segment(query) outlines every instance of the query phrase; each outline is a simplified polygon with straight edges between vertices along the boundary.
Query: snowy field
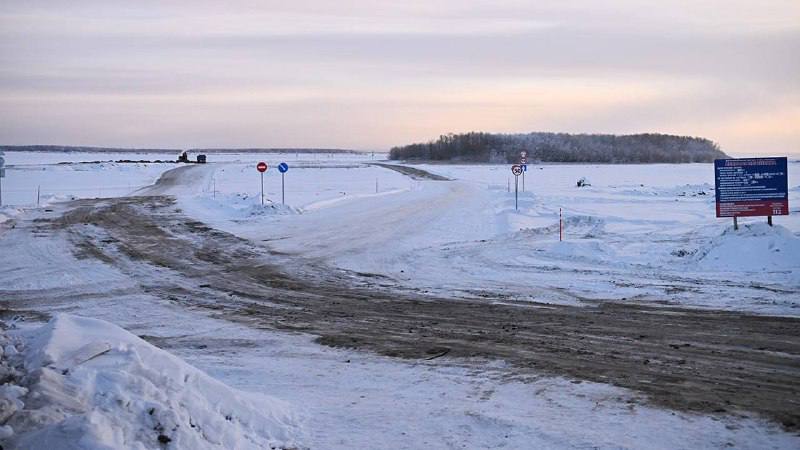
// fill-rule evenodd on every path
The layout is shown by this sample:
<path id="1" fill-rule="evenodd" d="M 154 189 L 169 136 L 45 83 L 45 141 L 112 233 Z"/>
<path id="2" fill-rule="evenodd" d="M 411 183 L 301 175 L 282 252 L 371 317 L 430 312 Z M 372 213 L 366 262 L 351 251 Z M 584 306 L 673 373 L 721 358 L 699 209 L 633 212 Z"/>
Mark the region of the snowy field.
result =
<path id="1" fill-rule="evenodd" d="M 715 218 L 712 165 L 529 165 L 523 192 L 520 176 L 518 211 L 514 208 L 513 179 L 507 165 L 422 165 L 418 168 L 453 179 L 449 182 L 417 180 L 385 168 L 368 165 L 384 155 L 358 154 L 231 154 L 213 154 L 200 174 L 173 189 L 186 213 L 208 224 L 255 241 L 266 242 L 279 251 L 321 259 L 342 268 L 383 275 L 401 287 L 438 295 L 480 297 L 493 293 L 509 298 L 551 303 L 576 304 L 607 300 L 729 309 L 790 316 L 800 315 L 800 217 L 798 213 L 800 162 L 789 162 L 791 216 L 774 217 L 775 227 L 766 226 L 764 218 L 741 219 L 742 229 L 734 233 L 729 220 Z M 3 192 L 4 209 L 0 210 L 0 222 L 31 207 L 65 199 L 135 195 L 176 164 L 89 162 L 99 160 L 171 158 L 167 154 L 29 153 L 8 152 Z M 261 208 L 260 175 L 253 166 L 262 159 L 272 166 L 264 175 L 265 208 Z M 291 166 L 285 177 L 285 207 L 282 203 L 281 175 L 275 167 L 284 160 Z M 579 189 L 575 181 L 585 177 L 591 185 Z M 559 214 L 563 215 L 563 241 L 559 241 Z"/>
<path id="2" fill-rule="evenodd" d="M 8 152 L 4 155 L 6 167 L 6 176 L 3 180 L 3 205 L 21 207 L 36 206 L 38 192 L 40 205 L 71 198 L 96 198 L 124 196 L 153 183 L 165 171 L 178 166 L 172 163 L 116 163 L 121 160 L 142 161 L 174 161 L 177 155 L 164 153 L 96 153 Z M 263 154 L 215 153 L 208 156 L 212 163 L 225 163 L 214 177 L 218 191 L 224 194 L 260 195 L 260 179 L 254 166 L 259 161 L 266 161 L 273 167 L 265 173 L 265 186 L 268 198 L 276 198 L 280 202 L 280 175 L 277 170 L 277 163 L 286 161 L 292 169 L 289 180 L 300 175 L 293 169 L 333 167 L 347 168 L 383 156 L 368 154 L 331 154 L 267 153 Z M 317 191 L 318 183 L 302 186 L 295 186 L 294 192 L 302 196 L 293 198 L 296 202 L 335 198 L 355 189 L 352 183 L 361 184 L 365 192 L 374 192 L 376 178 L 380 181 L 385 171 L 380 171 L 374 176 L 344 176 L 338 183 L 326 185 L 321 191 Z M 215 185 L 209 184 L 200 190 L 212 190 Z M 313 170 L 308 179 L 315 180 Z M 386 190 L 391 187 L 387 178 Z M 232 190 L 233 185 L 237 186 L 237 191 Z"/>
<path id="3" fill-rule="evenodd" d="M 714 218 L 713 166 L 705 164 L 684 165 L 533 165 L 526 176 L 525 192 L 519 193 L 519 209 L 515 211 L 512 178 L 507 166 L 418 166 L 453 179 L 449 182 L 409 180 L 383 169 L 319 169 L 312 185 L 286 195 L 288 204 L 299 208 L 299 214 L 277 209 L 243 221 L 241 206 L 258 202 L 250 180 L 231 169 L 216 173 L 226 188 L 222 201 L 210 201 L 207 194 L 180 199 L 186 212 L 213 226 L 253 240 L 266 241 L 280 251 L 326 260 L 339 267 L 386 276 L 400 286 L 438 295 L 480 297 L 499 293 L 508 298 L 554 303 L 576 304 L 607 300 L 726 309 L 795 316 L 800 313 L 800 215 L 775 217 L 775 227 L 767 227 L 765 218 L 741 219 L 742 230 L 734 233 L 730 220 Z M 382 193 L 369 192 L 372 181 L 382 170 Z M 798 205 L 800 187 L 792 185 L 789 205 Z M 798 179 L 800 163 L 790 163 L 790 181 Z M 563 241 L 559 241 L 559 210 L 564 218 Z M 267 196 L 276 199 L 277 183 L 271 182 Z M 578 188 L 575 182 L 585 176 L 592 186 Z M 247 167 L 237 169 L 247 174 Z"/>
<path id="4" fill-rule="evenodd" d="M 33 410 L 7 424 L 22 429 L 39 420 L 41 432 L 24 436 L 38 448 L 81 442 L 85 448 L 159 448 L 149 443 L 164 433 L 174 448 L 258 448 L 269 442 L 278 448 L 655 448 L 798 448 L 798 438 L 757 417 L 735 414 L 709 416 L 656 408 L 632 391 L 608 385 L 544 376 L 510 380 L 502 362 L 408 361 L 317 345 L 310 336 L 247 327 L 146 294 L 134 279 L 99 260 L 76 259 L 69 242 L 45 239 L 7 241 L 11 227 L 0 227 L 3 249 L 16 257 L 12 271 L 7 260 L 0 268 L 2 290 L 59 290 L 64 296 L 113 285 L 107 294 L 78 305 L 54 303 L 41 306 L 48 315 L 63 311 L 119 325 L 62 315 L 47 324 L 18 323 L 2 335 L 5 371 L 40 371 L 49 374 L 30 387 L 52 397 L 61 410 Z M 518 210 L 514 210 L 513 179 L 507 165 L 415 166 L 454 181 L 417 180 L 388 169 L 369 165 L 372 155 L 225 155 L 191 171 L 191 178 L 165 193 L 178 196 L 178 207 L 188 216 L 283 252 L 361 272 L 385 275 L 391 288 L 458 297 L 490 297 L 582 305 L 607 300 L 712 308 L 791 316 L 800 316 L 800 163 L 790 162 L 790 217 L 775 217 L 775 227 L 767 227 L 763 218 L 742 220 L 738 233 L 715 215 L 712 165 L 530 165 Z M 110 197 L 139 193 L 175 164 L 85 163 L 102 159 L 156 159 L 155 155 L 6 154 L 8 177 L 3 179 L 4 208 L 0 209 L 0 222 L 8 224 L 34 213 L 36 186 L 49 199 Z M 260 177 L 253 164 L 263 159 L 272 166 L 264 176 L 267 208 L 260 207 Z M 281 178 L 274 165 L 284 160 L 291 166 L 286 176 L 286 207 L 280 205 Z M 6 384 L 2 397 L 19 409 L 22 389 Z M 563 212 L 566 227 L 563 243 L 558 236 L 559 207 Z M 574 182 L 585 176 L 592 186 L 577 188 Z M 13 428 L 1 427 L 0 440 L 13 435 Z M 140 335 L 183 361 L 136 337 Z"/>

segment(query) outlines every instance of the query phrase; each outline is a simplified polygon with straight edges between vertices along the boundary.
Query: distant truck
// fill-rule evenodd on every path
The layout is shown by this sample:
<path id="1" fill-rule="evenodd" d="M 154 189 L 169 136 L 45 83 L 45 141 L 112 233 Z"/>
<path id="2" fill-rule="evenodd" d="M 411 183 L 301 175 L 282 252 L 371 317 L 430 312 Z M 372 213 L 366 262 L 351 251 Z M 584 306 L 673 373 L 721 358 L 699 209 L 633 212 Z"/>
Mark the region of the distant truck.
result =
<path id="1" fill-rule="evenodd" d="M 198 154 L 195 161 L 189 160 L 189 156 L 187 151 L 184 151 L 178 155 L 177 162 L 180 163 L 194 163 L 194 162 L 203 164 L 207 162 L 207 158 L 205 154 Z"/>

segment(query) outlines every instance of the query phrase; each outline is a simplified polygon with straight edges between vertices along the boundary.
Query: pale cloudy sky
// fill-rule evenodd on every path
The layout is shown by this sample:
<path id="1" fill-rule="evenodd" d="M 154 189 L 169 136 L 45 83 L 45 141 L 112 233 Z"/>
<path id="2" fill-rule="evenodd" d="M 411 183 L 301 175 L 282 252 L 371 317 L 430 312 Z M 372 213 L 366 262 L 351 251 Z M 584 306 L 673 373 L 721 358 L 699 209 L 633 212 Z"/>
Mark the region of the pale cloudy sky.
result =
<path id="1" fill-rule="evenodd" d="M 800 153 L 800 0 L 574 1 L 477 1 L 467 0 L 382 2 L 366 0 L 220 1 L 0 0 L 0 143 L 180 147 L 337 147 L 376 149 L 435 138 L 442 133 L 476 130 L 502 132 L 552 131 L 625 133 L 658 132 L 704 136 L 716 141 L 732 155 Z"/>

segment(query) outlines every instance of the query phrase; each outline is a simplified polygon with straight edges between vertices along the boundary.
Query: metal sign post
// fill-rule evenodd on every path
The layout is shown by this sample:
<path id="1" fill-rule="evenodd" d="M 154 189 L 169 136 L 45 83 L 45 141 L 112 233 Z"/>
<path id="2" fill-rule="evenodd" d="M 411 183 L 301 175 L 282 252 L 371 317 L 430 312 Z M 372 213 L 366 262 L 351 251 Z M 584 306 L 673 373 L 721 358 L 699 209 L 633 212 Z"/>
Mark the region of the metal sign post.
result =
<path id="1" fill-rule="evenodd" d="M 2 206 L 2 178 L 5 177 L 5 170 L 4 165 L 5 161 L 3 157 L 1 156 L 0 157 L 0 206 Z M 1 151 L 0 154 L 0 155 L 4 155 Z"/>
<path id="2" fill-rule="evenodd" d="M 519 165 L 513 165 L 511 169 L 511 170 L 515 177 L 515 210 L 518 210 L 518 193 L 519 179 L 519 175 L 523 173 L 522 167 Z"/>
<path id="3" fill-rule="evenodd" d="M 287 163 L 283 162 L 278 165 L 278 169 L 281 174 L 282 180 L 282 204 L 285 205 L 285 173 L 288 171 L 289 167 Z"/>
<path id="4" fill-rule="evenodd" d="M 260 172 L 261 176 L 261 204 L 263 207 L 264 203 L 264 180 L 263 182 L 264 172 L 268 171 L 268 167 L 267 163 L 263 162 L 259 162 L 257 165 L 257 170 Z"/>
<path id="5" fill-rule="evenodd" d="M 522 191 L 525 192 L 525 173 L 527 170 L 527 151 L 521 151 L 520 154 L 519 164 L 522 168 Z"/>

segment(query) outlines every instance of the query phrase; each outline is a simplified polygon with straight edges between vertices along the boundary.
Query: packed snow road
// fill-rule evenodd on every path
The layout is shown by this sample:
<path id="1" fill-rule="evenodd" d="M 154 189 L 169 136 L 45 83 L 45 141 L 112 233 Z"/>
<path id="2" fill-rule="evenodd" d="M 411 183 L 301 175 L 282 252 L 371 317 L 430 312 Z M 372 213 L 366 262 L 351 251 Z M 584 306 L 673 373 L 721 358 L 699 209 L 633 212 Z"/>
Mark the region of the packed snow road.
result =
<path id="1" fill-rule="evenodd" d="M 172 197 L 163 196 L 188 187 L 175 182 L 191 171 L 207 173 L 208 169 L 196 166 L 166 174 L 148 193 L 160 195 L 74 201 L 15 224 L 0 240 L 3 253 L 21 256 L 5 263 L 1 274 L 7 281 L 26 269 L 25 264 L 51 267 L 41 273 L 62 277 L 30 286 L 9 284 L 0 293 L 4 315 L 47 315 L 57 310 L 79 311 L 82 302 L 111 297 L 128 309 L 136 295 L 146 294 L 181 308 L 208 311 L 216 317 L 258 328 L 315 334 L 321 344 L 371 351 L 405 359 L 435 360 L 443 364 L 478 364 L 488 360 L 506 360 L 508 377 L 520 379 L 542 373 L 617 385 L 643 393 L 655 404 L 675 409 L 707 413 L 763 415 L 791 431 L 800 428 L 800 394 L 797 383 L 800 373 L 800 319 L 785 317 L 756 316 L 744 313 L 648 306 L 607 302 L 582 307 L 525 302 L 489 295 L 485 299 L 449 298 L 402 289 L 386 277 L 333 267 L 320 255 L 288 255 L 264 243 L 235 236 L 188 217 Z M 57 260 L 45 265 L 42 260 L 60 253 L 63 241 L 71 242 L 73 254 L 87 261 L 101 261 L 122 276 L 115 285 L 78 283 L 80 267 L 63 267 Z M 448 204 L 462 199 L 466 184 L 443 182 L 437 189 L 422 191 L 435 210 L 452 210 Z M 385 222 L 375 224 L 389 234 L 406 216 L 436 224 L 434 215 L 409 209 L 393 214 L 385 210 Z M 311 223 L 299 226 L 298 232 L 313 232 Z M 330 255 L 346 249 L 327 248 Z"/>

